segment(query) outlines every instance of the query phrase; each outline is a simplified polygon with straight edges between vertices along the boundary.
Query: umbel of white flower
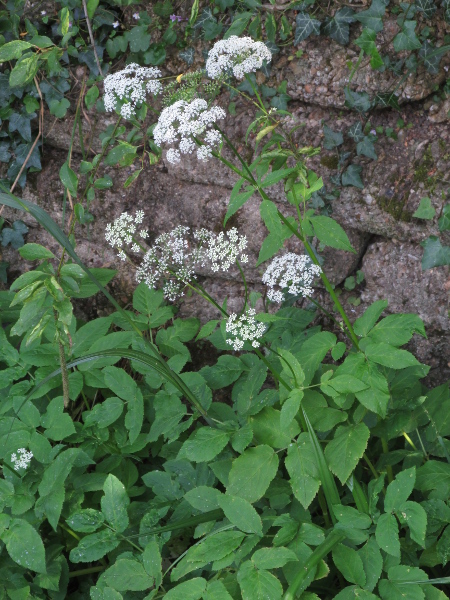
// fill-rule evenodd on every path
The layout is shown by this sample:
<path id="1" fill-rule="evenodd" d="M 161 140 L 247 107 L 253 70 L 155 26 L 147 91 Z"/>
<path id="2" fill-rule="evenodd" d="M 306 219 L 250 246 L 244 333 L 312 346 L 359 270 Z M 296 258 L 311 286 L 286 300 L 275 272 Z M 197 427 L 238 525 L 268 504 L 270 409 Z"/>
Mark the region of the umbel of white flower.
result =
<path id="1" fill-rule="evenodd" d="M 249 37 L 239 37 L 234 35 L 226 39 L 216 42 L 213 47 L 209 52 L 206 64 L 206 69 L 208 76 L 212 79 L 217 79 L 233 75 L 238 79 L 243 79 L 245 74 L 253 72 L 262 67 L 264 59 L 270 63 L 272 56 L 271 52 L 263 42 L 255 41 Z"/>
<path id="2" fill-rule="evenodd" d="M 313 263 L 307 255 L 298 255 L 294 253 L 288 253 L 275 258 L 267 268 L 262 278 L 262 282 L 269 287 L 267 295 L 268 299 L 274 302 L 280 303 L 285 300 L 285 292 L 294 295 L 311 296 L 313 292 L 312 285 L 315 277 L 319 275 L 322 271 L 321 267 Z"/>
<path id="3" fill-rule="evenodd" d="M 30 462 L 33 457 L 33 453 L 31 451 L 29 452 L 24 448 L 19 448 L 16 453 L 11 454 L 11 461 L 14 465 L 14 469 L 17 470 L 20 468 L 26 469 L 29 465 Z"/>
<path id="4" fill-rule="evenodd" d="M 144 216 L 144 211 L 137 211 L 134 217 L 126 212 L 122 213 L 113 223 L 107 224 L 106 228 L 105 237 L 108 243 L 114 248 L 118 248 L 118 257 L 122 260 L 126 260 L 126 254 L 123 248 L 124 246 L 131 245 L 131 250 L 136 253 L 141 251 L 140 247 L 134 242 L 133 237 L 137 232 L 137 226 L 143 222 Z M 140 238 L 145 239 L 148 235 L 147 230 L 141 229 L 139 233 Z"/>
<path id="5" fill-rule="evenodd" d="M 155 142 L 158 146 L 169 145 L 176 146 L 169 149 L 166 156 L 167 160 L 172 163 L 178 163 L 181 158 L 180 154 L 191 154 L 195 149 L 199 160 L 207 161 L 212 155 L 212 150 L 222 142 L 222 135 L 212 127 L 217 121 L 225 117 L 225 112 L 221 107 L 215 106 L 208 108 L 208 103 L 203 99 L 197 98 L 190 102 L 180 100 L 169 106 L 162 111 L 153 132 Z M 200 146 L 196 145 L 194 138 L 204 143 Z"/>
<path id="6" fill-rule="evenodd" d="M 207 239 L 206 256 L 211 262 L 211 267 L 214 272 L 221 270 L 226 271 L 238 260 L 242 263 L 248 263 L 248 256 L 242 252 L 247 248 L 247 239 L 245 235 L 239 235 L 237 228 L 232 228 L 224 234 L 223 232 L 216 235 L 210 234 Z"/>
<path id="7" fill-rule="evenodd" d="M 131 63 L 122 70 L 107 76 L 104 81 L 104 99 L 105 111 L 110 112 L 115 111 L 119 100 L 124 101 L 120 109 L 120 114 L 125 118 L 130 118 L 135 115 L 136 109 L 141 104 L 146 101 L 147 93 L 157 94 L 161 91 L 162 87 L 161 83 L 155 78 L 161 77 L 161 71 L 154 67 L 142 67 L 135 63 Z"/>
<path id="8" fill-rule="evenodd" d="M 262 323 L 257 322 L 255 318 L 256 311 L 250 307 L 239 317 L 234 313 L 229 316 L 226 325 L 226 332 L 232 336 L 232 337 L 226 339 L 226 343 L 232 345 L 234 350 L 238 351 L 242 349 L 246 341 L 251 342 L 252 347 L 257 348 L 260 346 L 259 338 L 261 338 L 267 327 Z"/>

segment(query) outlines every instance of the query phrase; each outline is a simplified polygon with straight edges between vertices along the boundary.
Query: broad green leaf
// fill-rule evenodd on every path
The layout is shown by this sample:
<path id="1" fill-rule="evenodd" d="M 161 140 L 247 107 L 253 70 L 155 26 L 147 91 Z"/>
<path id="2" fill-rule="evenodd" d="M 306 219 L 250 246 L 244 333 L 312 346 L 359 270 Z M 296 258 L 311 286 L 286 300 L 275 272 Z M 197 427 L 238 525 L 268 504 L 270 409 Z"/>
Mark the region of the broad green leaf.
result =
<path id="1" fill-rule="evenodd" d="M 383 61 L 379 55 L 375 41 L 376 37 L 376 31 L 366 28 L 362 32 L 360 36 L 355 40 L 355 44 L 361 48 L 367 55 L 371 56 L 371 67 L 374 69 L 378 68 L 384 65 Z M 365 152 L 357 152 L 360 154 Z M 376 160 L 376 154 L 375 157 Z"/>
<path id="2" fill-rule="evenodd" d="M 379 597 L 373 594 L 365 589 L 363 589 L 358 586 L 348 586 L 332 599 L 335 600 L 379 600 Z"/>
<path id="3" fill-rule="evenodd" d="M 388 304 L 387 300 L 377 300 L 365 310 L 364 314 L 355 321 L 353 326 L 355 333 L 359 336 L 366 336 L 373 327 L 378 320 L 384 310 L 387 308 Z"/>
<path id="4" fill-rule="evenodd" d="M 283 547 L 278 547 L 276 548 L 260 548 L 253 554 L 251 559 L 252 561 L 258 569 L 266 569 L 266 570 L 279 568 L 283 567 L 287 563 L 293 561 L 297 561 L 298 559 L 295 553 L 290 549 Z"/>
<path id="5" fill-rule="evenodd" d="M 172 439 L 172 435 L 176 439 L 183 429 L 179 424 L 186 414 L 187 410 L 185 406 L 177 395 L 173 394 L 170 395 L 163 391 L 159 391 L 155 396 L 153 402 L 153 406 L 155 410 L 155 417 L 152 423 L 147 439 L 150 443 L 156 441 L 161 434 L 167 439 Z"/>
<path id="6" fill-rule="evenodd" d="M 436 490 L 441 494 L 445 496 L 445 500 L 450 492 L 450 464 L 434 460 L 429 460 L 422 466 L 417 469 L 416 478 L 416 489 L 421 491 Z M 434 493 L 434 497 L 440 497 L 440 495 L 438 496 Z"/>
<path id="7" fill-rule="evenodd" d="M 268 174 L 262 182 L 261 187 L 263 188 L 271 186 L 285 178 L 293 172 L 297 170 L 297 166 L 292 168 L 284 169 L 279 169 L 275 170 Z M 267 200 L 263 200 L 261 204 L 261 216 L 264 218 L 262 207 L 266 203 L 274 204 L 272 202 Z M 269 230 L 271 230 L 267 223 L 266 224 Z M 276 205 L 274 205 L 276 212 Z"/>
<path id="8" fill-rule="evenodd" d="M 366 389 L 368 385 L 356 377 L 347 374 L 343 375 L 337 375 L 325 381 L 321 385 L 321 390 L 329 395 L 334 395 L 333 390 L 339 394 L 343 394 L 356 393 Z"/>
<path id="9" fill-rule="evenodd" d="M 154 579 L 148 575 L 141 563 L 136 560 L 123 558 L 119 558 L 113 565 L 106 570 L 103 576 L 107 584 L 118 591 L 143 591 L 153 586 Z"/>
<path id="10" fill-rule="evenodd" d="M 296 19 L 296 27 L 294 41 L 294 45 L 297 45 L 301 42 L 306 39 L 312 34 L 319 35 L 320 33 L 320 27 L 321 23 L 316 19 L 312 18 L 308 13 L 298 12 Z"/>
<path id="11" fill-rule="evenodd" d="M 141 430 L 143 422 L 144 411 L 142 394 L 138 388 L 136 382 L 122 369 L 117 368 L 113 366 L 106 366 L 103 371 L 105 382 L 112 391 L 119 397 L 127 402 L 127 414 L 125 418 L 125 425 L 129 432 L 130 444 L 134 443 Z"/>
<path id="12" fill-rule="evenodd" d="M 380 548 L 389 554 L 396 557 L 400 557 L 400 548 L 398 522 L 393 514 L 381 514 L 377 523 L 375 534 L 376 540 Z"/>
<path id="13" fill-rule="evenodd" d="M 164 296 L 162 290 L 158 290 L 150 289 L 145 282 L 141 282 L 134 291 L 133 296 L 133 308 L 137 311 L 145 315 L 151 315 L 160 307 L 164 300 Z"/>
<path id="14" fill-rule="evenodd" d="M 363 140 L 357 144 L 357 156 L 363 155 L 368 157 L 374 160 L 377 160 L 378 156 L 377 156 L 373 142 L 369 136 L 364 136 Z M 382 65 L 384 64 L 380 59 Z M 372 59 L 371 65 L 373 61 Z"/>
<path id="15" fill-rule="evenodd" d="M 371 6 L 367 10 L 359 12 L 355 14 L 355 19 L 359 21 L 366 27 L 378 33 L 383 29 L 383 23 L 382 18 L 385 14 L 386 6 L 385 2 L 382 0 L 372 0 Z"/>
<path id="16" fill-rule="evenodd" d="M 203 600 L 233 600 L 232 596 L 228 593 L 227 589 L 223 583 L 219 580 L 213 580 L 208 583 L 206 594 L 203 596 Z"/>
<path id="17" fill-rule="evenodd" d="M 366 389 L 356 392 L 356 397 L 363 406 L 384 418 L 387 413 L 387 409 L 390 398 L 390 394 L 387 379 L 380 371 L 378 366 L 363 359 L 360 364 L 360 368 L 357 373 L 358 377 L 368 386 Z"/>
<path id="18" fill-rule="evenodd" d="M 45 470 L 38 488 L 40 496 L 46 496 L 52 494 L 58 487 L 63 485 L 73 466 L 73 464 L 81 452 L 79 448 L 70 448 L 60 453 L 54 461 Z"/>
<path id="19" fill-rule="evenodd" d="M 106 529 L 99 532 L 83 537 L 77 546 L 71 550 L 69 558 L 72 563 L 87 562 L 97 561 L 108 553 L 116 548 L 119 544 L 120 540 L 116 538 L 116 534 L 108 529 Z"/>
<path id="20" fill-rule="evenodd" d="M 356 509 L 352 507 L 343 505 L 334 505 L 333 509 L 336 517 L 340 524 L 346 527 L 351 527 L 359 529 L 366 529 L 370 527 L 372 523 L 371 518 L 367 515 L 360 512 Z"/>
<path id="21" fill-rule="evenodd" d="M 427 19 L 429 19 L 433 16 L 437 9 L 436 5 L 434 4 L 433 0 L 415 0 L 414 6 L 420 11 L 422 12 Z"/>
<path id="22" fill-rule="evenodd" d="M 224 449 L 228 442 L 230 436 L 227 432 L 208 427 L 203 427 L 194 432 L 194 434 L 183 444 L 183 452 L 189 460 L 196 462 L 208 462 L 214 458 Z"/>
<path id="23" fill-rule="evenodd" d="M 345 250 L 351 252 L 356 253 L 349 240 L 347 235 L 343 229 L 335 220 L 325 216 L 314 216 L 312 217 L 308 218 L 314 229 L 314 233 L 319 240 L 321 242 L 325 245 L 333 248 Z"/>
<path id="24" fill-rule="evenodd" d="M 419 206 L 412 216 L 421 219 L 430 220 L 434 218 L 436 212 L 433 206 L 432 206 L 430 198 L 426 197 L 421 198 Z"/>
<path id="25" fill-rule="evenodd" d="M 423 507 L 419 504 L 415 502 L 407 501 L 398 508 L 397 515 L 400 520 L 408 525 L 411 537 L 415 542 L 424 548 L 425 546 L 425 538 L 427 523 L 427 515 Z"/>
<path id="26" fill-rule="evenodd" d="M 419 361 L 408 351 L 398 349 L 386 343 L 376 342 L 377 343 L 370 342 L 365 345 L 364 352 L 368 359 L 378 364 L 397 370 L 412 366 L 420 365 Z"/>
<path id="27" fill-rule="evenodd" d="M 252 562 L 246 561 L 241 565 L 237 575 L 237 579 L 240 587 L 243 600 L 266 600 L 270 597 L 270 600 L 280 600 L 283 593 L 283 589 L 279 580 L 269 572 L 265 570 L 259 570 L 255 568 Z"/>
<path id="28" fill-rule="evenodd" d="M 231 193 L 227 212 L 224 221 L 224 226 L 225 226 L 230 217 L 238 211 L 250 198 L 255 192 L 255 188 L 246 188 L 244 192 L 239 192 L 245 180 L 241 178 L 235 185 Z"/>
<path id="29" fill-rule="evenodd" d="M 266 445 L 260 445 L 253 448 L 249 448 L 239 457 L 233 462 L 228 481 L 227 493 L 233 496 L 238 496 L 247 500 L 251 503 L 255 502 L 263 496 L 276 474 L 278 466 L 278 458 L 273 449 Z"/>
<path id="30" fill-rule="evenodd" d="M 228 520 L 239 529 L 247 533 L 253 533 L 262 536 L 262 522 L 257 512 L 249 502 L 243 498 L 226 494 L 219 497 L 218 502 Z"/>
<path id="31" fill-rule="evenodd" d="M 19 249 L 19 254 L 26 260 L 41 260 L 55 258 L 55 255 L 49 250 L 43 246 L 39 244 L 32 243 L 28 243 L 23 246 Z"/>
<path id="32" fill-rule="evenodd" d="M 78 182 L 78 178 L 74 171 L 70 168 L 67 162 L 65 162 L 60 169 L 59 174 L 61 180 L 65 188 L 67 188 L 72 196 L 76 196 L 77 192 Z"/>
<path id="33" fill-rule="evenodd" d="M 447 526 L 444 530 L 437 543 L 437 547 L 436 548 L 438 556 L 444 566 L 446 565 L 450 556 L 450 527 Z"/>
<path id="34" fill-rule="evenodd" d="M 417 567 L 399 565 L 389 568 L 388 573 L 389 580 L 384 579 L 379 582 L 379 592 L 382 600 L 405 600 L 406 597 L 409 600 L 424 600 L 425 597 L 424 592 L 420 586 L 416 584 L 410 585 L 416 581 L 422 581 L 428 578 L 425 572 Z"/>
<path id="35" fill-rule="evenodd" d="M 221 559 L 233 552 L 238 548 L 245 537 L 245 534 L 239 531 L 222 531 L 204 539 L 201 543 L 191 548 L 188 552 L 187 558 L 192 562 L 203 562 L 204 564 Z"/>
<path id="36" fill-rule="evenodd" d="M 287 455 L 285 459 L 285 465 L 290 477 L 290 483 L 295 496 L 306 510 L 309 506 L 320 488 L 320 483 L 317 465 L 315 459 L 313 448 L 308 433 L 303 433 L 298 436 L 296 443 L 289 446 Z"/>
<path id="37" fill-rule="evenodd" d="M 200 374 L 204 377 L 209 387 L 214 390 L 228 386 L 238 379 L 244 369 L 244 365 L 240 359 L 234 356 L 228 355 L 221 355 L 215 365 L 211 367 L 204 367 L 200 370 Z"/>
<path id="38" fill-rule="evenodd" d="M 281 236 L 282 228 L 282 224 L 279 216 L 277 207 L 273 201 L 267 200 L 263 200 L 260 205 L 260 213 L 264 223 L 269 231 L 274 234 Z"/>
<path id="39" fill-rule="evenodd" d="M 357 584 L 363 587 L 366 585 L 366 577 L 362 560 L 356 550 L 342 544 L 339 544 L 333 548 L 332 555 L 333 561 L 335 565 L 349 583 Z"/>
<path id="40" fill-rule="evenodd" d="M 347 168 L 342 175 L 342 186 L 353 186 L 361 189 L 365 188 L 361 178 L 362 166 L 354 164 L 350 164 Z"/>
<path id="41" fill-rule="evenodd" d="M 439 231 L 445 231 L 450 230 L 450 203 L 444 206 L 442 212 L 442 216 L 438 219 Z"/>
<path id="42" fill-rule="evenodd" d="M 302 399 L 304 394 L 303 390 L 298 390 L 296 389 L 291 391 L 288 397 L 283 404 L 280 413 L 280 426 L 282 430 L 286 430 L 290 425 L 295 417 L 298 413 Z"/>
<path id="43" fill-rule="evenodd" d="M 325 455 L 330 470 L 338 477 L 342 484 L 344 484 L 355 468 L 366 449 L 368 440 L 370 436 L 370 432 L 367 426 L 362 422 L 356 425 L 342 426 L 337 429 L 333 440 L 327 444 L 325 451 Z"/>
<path id="44" fill-rule="evenodd" d="M 408 499 L 414 488 L 416 477 L 416 471 L 414 466 L 398 473 L 394 481 L 393 481 L 388 485 L 384 502 L 384 507 L 386 512 L 392 512 L 398 510 L 400 506 Z"/>
<path id="45" fill-rule="evenodd" d="M 390 315 L 381 320 L 368 334 L 371 340 L 379 342 L 383 342 L 397 347 L 407 343 L 415 332 L 424 337 L 426 336 L 423 320 L 417 315 L 413 314 L 396 314 Z"/>
<path id="46" fill-rule="evenodd" d="M 28 42 L 20 40 L 14 40 L 5 44 L 0 47 L 0 62 L 4 62 L 20 58 L 24 50 L 25 50 L 33 46 Z"/>
<path id="47" fill-rule="evenodd" d="M 124 486 L 122 482 L 113 474 L 109 474 L 103 486 L 104 495 L 101 500 L 101 504 L 102 512 L 109 523 L 114 530 L 119 533 L 123 532 L 128 526 L 129 522 L 127 510 L 130 501 Z"/>
<path id="48" fill-rule="evenodd" d="M 207 512 L 219 508 L 219 500 L 221 496 L 221 492 L 215 488 L 204 486 L 199 486 L 187 492 L 184 497 L 194 508 L 203 512 Z"/>
<path id="49" fill-rule="evenodd" d="M 418 38 L 415 32 L 416 21 L 412 20 L 405 20 L 402 26 L 402 29 L 395 37 L 393 41 L 393 45 L 396 52 L 399 52 L 405 50 L 413 50 L 421 48 L 421 43 Z"/>
<path id="50" fill-rule="evenodd" d="M 34 527 L 24 519 L 19 518 L 15 518 L 10 521 L 9 527 L 1 536 L 2 541 L 5 543 L 7 551 L 12 560 L 24 568 L 40 573 L 46 573 L 45 554 L 45 550 L 41 537 Z"/>
<path id="51" fill-rule="evenodd" d="M 371 536 L 364 546 L 357 551 L 362 561 L 364 570 L 366 575 L 366 582 L 365 589 L 371 592 L 375 589 L 376 584 L 381 576 L 383 564 L 383 559 L 378 545 L 375 539 L 375 537 Z"/>
<path id="52" fill-rule="evenodd" d="M 336 336 L 330 332 L 320 332 L 307 339 L 302 345 L 300 350 L 295 355 L 301 365 L 305 375 L 304 386 L 309 385 L 316 371 L 329 350 L 336 344 Z"/>
<path id="53" fill-rule="evenodd" d="M 337 132 L 333 130 L 325 124 L 323 125 L 324 139 L 324 144 L 323 144 L 326 149 L 332 150 L 337 147 L 343 144 L 343 140 L 344 140 L 342 132 Z"/>
<path id="54" fill-rule="evenodd" d="M 341 45 L 348 44 L 349 40 L 349 26 L 354 20 L 354 10 L 349 7 L 343 7 L 336 11 L 334 17 L 326 22 L 323 28 L 323 33 L 335 40 Z"/>
<path id="55" fill-rule="evenodd" d="M 97 530 L 104 522 L 104 515 L 99 511 L 91 508 L 87 508 L 78 511 L 72 514 L 67 520 L 68 525 L 76 532 L 91 533 Z"/>
<path id="56" fill-rule="evenodd" d="M 72 354 L 75 358 L 88 351 L 96 340 L 104 337 L 111 326 L 111 317 L 103 317 L 101 318 L 95 319 L 87 323 L 78 329 L 73 338 Z"/>
<path id="57" fill-rule="evenodd" d="M 160 585 L 162 580 L 162 560 L 160 552 L 159 546 L 156 540 L 151 540 L 145 547 L 142 557 L 144 567 L 148 575 L 154 579 L 156 586 Z"/>
<path id="58" fill-rule="evenodd" d="M 253 14 L 252 12 L 237 12 L 235 16 L 231 25 L 225 33 L 223 37 L 224 39 L 228 39 L 230 36 L 235 35 L 240 36 L 246 28 L 249 21 Z"/>
<path id="59" fill-rule="evenodd" d="M 92 410 L 83 413 L 84 422 L 87 427 L 92 426 L 96 426 L 100 429 L 107 427 L 117 420 L 120 416 L 122 414 L 124 405 L 123 401 L 116 397 L 109 397 L 101 403 L 94 406 Z"/>
<path id="60" fill-rule="evenodd" d="M 424 248 L 424 253 L 422 259 L 422 271 L 439 266 L 450 265 L 450 246 L 446 246 L 442 245 L 440 239 L 436 236 L 432 235 L 419 244 Z"/>
<path id="61" fill-rule="evenodd" d="M 168 591 L 164 596 L 164 600 L 199 600 L 202 598 L 205 591 L 207 582 L 202 578 L 195 578 L 180 584 Z"/>
<path id="62" fill-rule="evenodd" d="M 292 421 L 286 430 L 282 428 L 280 419 L 281 413 L 272 407 L 265 407 L 263 410 L 249 420 L 256 440 L 262 444 L 266 444 L 276 449 L 287 447 L 293 438 L 298 434 L 300 430 L 296 421 Z"/>

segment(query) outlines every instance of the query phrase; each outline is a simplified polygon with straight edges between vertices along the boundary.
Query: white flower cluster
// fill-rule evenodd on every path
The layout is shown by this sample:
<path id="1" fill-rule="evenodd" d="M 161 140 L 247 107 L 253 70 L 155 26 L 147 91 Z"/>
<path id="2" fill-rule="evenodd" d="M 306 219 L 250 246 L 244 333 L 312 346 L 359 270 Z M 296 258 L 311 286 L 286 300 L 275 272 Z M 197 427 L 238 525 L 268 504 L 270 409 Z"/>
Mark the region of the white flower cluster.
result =
<path id="1" fill-rule="evenodd" d="M 272 54 L 265 44 L 259 41 L 255 42 L 251 37 L 245 37 L 231 36 L 227 39 L 221 40 L 215 43 L 212 49 L 209 51 L 206 66 L 207 75 L 212 79 L 216 79 L 233 74 L 238 79 L 243 79 L 246 73 L 254 72 L 262 66 L 264 60 L 270 62 L 272 58 Z"/>
<path id="2" fill-rule="evenodd" d="M 233 228 L 224 234 L 223 232 L 216 235 L 210 233 L 205 250 L 207 258 L 212 262 L 212 269 L 215 273 L 220 270 L 226 271 L 239 259 L 241 263 L 248 263 L 248 256 L 242 252 L 247 248 L 247 239 L 245 235 L 239 235 L 237 228 Z"/>
<path id="3" fill-rule="evenodd" d="M 192 249 L 187 237 L 190 230 L 187 226 L 178 226 L 173 230 L 158 237 L 153 245 L 146 253 L 140 266 L 137 271 L 136 276 L 138 282 L 143 281 L 151 288 L 155 289 L 161 280 L 165 280 L 163 287 L 164 297 L 171 302 L 183 295 L 183 288 L 194 279 L 194 267 L 198 264 L 204 264 L 204 257 L 201 246 L 196 246 Z M 201 241 L 201 237 L 195 236 Z"/>
<path id="4" fill-rule="evenodd" d="M 19 448 L 16 453 L 11 454 L 11 460 L 14 465 L 14 469 L 17 470 L 20 468 L 26 469 L 29 465 L 30 462 L 33 457 L 33 452 L 27 452 L 25 448 Z"/>
<path id="5" fill-rule="evenodd" d="M 253 308 L 249 308 L 239 317 L 234 313 L 229 316 L 226 325 L 226 332 L 232 335 L 234 337 L 226 339 L 227 344 L 232 345 L 234 350 L 238 351 L 242 349 L 246 341 L 252 342 L 252 347 L 257 348 L 260 346 L 259 338 L 264 334 L 266 327 L 263 323 L 259 323 L 254 319 L 256 312 Z"/>
<path id="6" fill-rule="evenodd" d="M 122 246 L 131 244 L 131 250 L 136 253 L 140 252 L 140 246 L 133 241 L 133 236 L 137 231 L 137 226 L 143 222 L 144 216 L 144 211 L 137 211 L 134 217 L 126 212 L 122 213 L 114 222 L 107 225 L 106 230 L 105 237 L 108 243 L 114 248 L 119 249 L 118 256 L 122 261 L 127 258 Z M 139 231 L 139 236 L 143 239 L 148 238 L 148 232 L 143 229 Z"/>
<path id="7" fill-rule="evenodd" d="M 170 148 L 166 155 L 168 162 L 175 163 L 180 161 L 180 154 L 191 154 L 197 147 L 197 156 L 199 160 L 208 160 L 212 155 L 212 150 L 220 144 L 222 140 L 221 134 L 212 128 L 215 122 L 225 117 L 226 113 L 221 107 L 215 106 L 208 108 L 207 102 L 203 99 L 197 98 L 190 102 L 181 99 L 162 111 L 153 132 L 155 142 L 160 148 L 164 144 L 177 144 L 178 148 Z M 193 138 L 201 140 L 204 145 L 198 147 Z"/>
<path id="8" fill-rule="evenodd" d="M 280 303 L 286 300 L 283 291 L 284 290 L 293 295 L 311 296 L 313 292 L 312 285 L 315 277 L 322 272 L 320 266 L 313 264 L 308 256 L 304 255 L 298 255 L 294 253 L 288 253 L 274 259 L 265 272 L 262 278 L 262 282 L 270 288 L 267 294 L 268 299 L 274 302 Z"/>
<path id="9" fill-rule="evenodd" d="M 104 81 L 104 103 L 106 111 L 111 112 L 116 109 L 118 99 L 125 100 L 120 109 L 120 114 L 125 118 L 130 118 L 135 115 L 136 107 L 146 101 L 147 93 L 157 94 L 162 90 L 162 85 L 156 78 L 161 76 L 161 71 L 154 67 L 142 67 L 135 63 L 128 65 L 122 70 L 107 76 Z"/>

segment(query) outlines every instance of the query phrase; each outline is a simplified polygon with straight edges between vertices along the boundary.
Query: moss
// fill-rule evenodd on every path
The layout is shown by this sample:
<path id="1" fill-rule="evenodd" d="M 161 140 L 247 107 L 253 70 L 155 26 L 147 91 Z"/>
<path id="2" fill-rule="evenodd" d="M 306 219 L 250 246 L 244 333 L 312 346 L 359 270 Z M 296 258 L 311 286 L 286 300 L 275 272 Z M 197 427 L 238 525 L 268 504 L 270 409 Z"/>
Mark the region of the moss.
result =
<path id="1" fill-rule="evenodd" d="M 404 208 L 408 200 L 409 192 L 402 200 L 397 197 L 390 198 L 386 196 L 380 196 L 376 197 L 376 201 L 378 206 L 384 211 L 391 215 L 395 220 L 405 222 L 410 222 L 412 217 L 412 213 Z"/>
<path id="2" fill-rule="evenodd" d="M 433 192 L 436 186 L 437 181 L 441 175 L 439 173 L 435 173 L 432 175 L 428 174 L 433 171 L 434 164 L 434 160 L 431 153 L 431 145 L 429 145 L 426 150 L 421 161 L 418 163 L 416 163 L 415 170 L 413 178 L 414 183 L 424 183 L 425 188 L 431 192 Z"/>
<path id="3" fill-rule="evenodd" d="M 446 148 L 446 144 L 442 138 L 439 138 L 438 143 L 439 147 L 442 152 L 445 152 Z"/>
<path id="4" fill-rule="evenodd" d="M 323 155 L 320 160 L 320 164 L 324 166 L 329 169 L 337 169 L 338 167 L 338 157 L 334 155 L 330 156 L 331 155 Z"/>

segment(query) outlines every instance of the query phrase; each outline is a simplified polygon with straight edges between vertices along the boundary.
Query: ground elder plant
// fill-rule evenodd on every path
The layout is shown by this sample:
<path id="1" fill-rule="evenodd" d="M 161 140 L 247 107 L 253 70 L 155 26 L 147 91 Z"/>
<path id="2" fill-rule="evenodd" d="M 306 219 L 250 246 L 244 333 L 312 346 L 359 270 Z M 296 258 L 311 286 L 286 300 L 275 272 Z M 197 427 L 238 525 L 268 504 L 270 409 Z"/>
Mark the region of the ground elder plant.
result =
<path id="1" fill-rule="evenodd" d="M 233 86 L 241 75 L 254 94 L 258 155 L 250 165 L 219 126 L 225 113 L 208 86 L 208 72 L 196 74 L 178 98 L 175 85 L 161 83 L 165 106 L 148 131 L 155 148 L 164 148 L 168 162 L 190 152 L 200 159 L 219 160 L 236 174 L 223 228 L 192 230 L 182 224 L 152 240 L 148 227 L 152 215 L 125 212 L 105 230 L 106 239 L 137 276 L 131 304 L 123 308 L 105 288 L 115 271 L 85 267 L 72 242 L 40 206 L 1 192 L 1 203 L 33 216 L 62 246 L 58 255 L 37 244 L 24 244 L 19 253 L 35 265 L 0 295 L 1 320 L 0 337 L 0 458 L 2 462 L 0 534 L 0 589 L 7 598 L 53 598 L 205 600 L 352 600 L 445 600 L 450 582 L 447 564 L 450 553 L 450 395 L 447 383 L 431 390 L 423 383 L 429 369 L 404 347 L 415 336 L 427 337 L 422 320 L 415 314 L 389 314 L 386 300 L 375 301 L 356 321 L 348 317 L 328 279 L 321 251 L 325 246 L 354 253 L 345 231 L 331 218 L 318 213 L 313 195 L 323 187 L 322 179 L 307 166 L 314 149 L 298 147 L 292 139 L 285 110 L 270 111 L 251 77 L 269 55 L 257 45 L 257 59 L 245 53 L 255 47 L 245 38 L 228 46 L 221 42 L 211 50 L 210 60 L 224 56 L 219 85 Z M 245 288 L 240 311 L 228 314 L 226 298 L 216 298 L 200 283 L 203 270 L 241 274 Z M 250 198 L 258 199 L 266 235 L 256 259 L 243 232 L 226 224 Z M 197 318 L 176 318 L 176 303 L 187 290 L 212 303 L 218 318 L 202 325 Z M 74 316 L 73 302 L 101 290 L 114 311 L 85 324 Z M 334 310 L 325 312 L 334 330 L 323 330 L 314 319 L 324 309 L 314 296 L 319 283 L 330 296 Z M 123 120 L 123 106 L 153 101 L 128 87 L 113 108 Z M 245 278 L 246 263 L 260 270 L 264 295 L 252 288 Z M 210 354 L 209 366 L 193 369 L 194 341 Z M 286 199 L 281 212 L 266 190 L 281 181 Z M 134 128 L 140 119 L 139 109 L 130 119 Z M 69 185 L 76 186 L 69 170 L 65 171 Z"/>

